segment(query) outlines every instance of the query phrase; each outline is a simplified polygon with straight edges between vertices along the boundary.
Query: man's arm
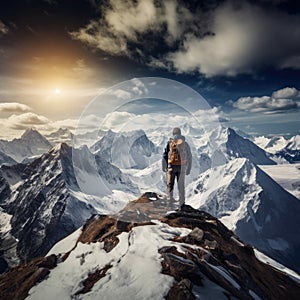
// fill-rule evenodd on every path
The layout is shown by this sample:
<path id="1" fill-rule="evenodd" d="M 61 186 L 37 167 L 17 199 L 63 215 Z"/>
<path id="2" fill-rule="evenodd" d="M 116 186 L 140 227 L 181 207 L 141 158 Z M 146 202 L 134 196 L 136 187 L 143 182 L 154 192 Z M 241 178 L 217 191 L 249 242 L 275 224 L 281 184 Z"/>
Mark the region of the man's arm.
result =
<path id="1" fill-rule="evenodd" d="M 186 143 L 187 156 L 187 160 L 186 175 L 189 175 L 192 167 L 192 155 L 190 147 L 188 143 Z"/>
<path id="2" fill-rule="evenodd" d="M 168 161 L 169 145 L 169 143 L 168 143 L 165 148 L 164 151 L 162 161 L 162 168 L 163 172 L 166 172 L 167 171 Z"/>

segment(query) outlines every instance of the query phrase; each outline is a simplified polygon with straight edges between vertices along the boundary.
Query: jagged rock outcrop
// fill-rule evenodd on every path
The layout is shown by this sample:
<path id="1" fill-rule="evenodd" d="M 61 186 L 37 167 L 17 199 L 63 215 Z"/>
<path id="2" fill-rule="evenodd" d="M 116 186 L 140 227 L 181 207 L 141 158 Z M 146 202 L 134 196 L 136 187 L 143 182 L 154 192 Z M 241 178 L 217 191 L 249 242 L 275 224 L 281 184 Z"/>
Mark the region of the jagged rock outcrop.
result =
<path id="1" fill-rule="evenodd" d="M 20 266 L 0 276 L 0 299 L 14 299 L 18 294 L 18 299 L 23 299 L 28 295 L 28 299 L 67 299 L 79 297 L 81 299 L 154 299 L 230 299 L 234 298 L 241 299 L 300 299 L 300 285 L 298 281 L 258 260 L 252 247 L 242 242 L 233 232 L 229 230 L 217 219 L 208 214 L 185 205 L 180 210 L 165 214 L 164 209 L 164 200 L 154 193 L 147 193 L 132 202 L 117 216 L 96 215 L 90 218 L 80 231 L 55 246 L 48 258 L 42 258 Z M 141 214 L 149 218 L 138 221 Z M 133 220 L 123 219 L 130 216 Z"/>

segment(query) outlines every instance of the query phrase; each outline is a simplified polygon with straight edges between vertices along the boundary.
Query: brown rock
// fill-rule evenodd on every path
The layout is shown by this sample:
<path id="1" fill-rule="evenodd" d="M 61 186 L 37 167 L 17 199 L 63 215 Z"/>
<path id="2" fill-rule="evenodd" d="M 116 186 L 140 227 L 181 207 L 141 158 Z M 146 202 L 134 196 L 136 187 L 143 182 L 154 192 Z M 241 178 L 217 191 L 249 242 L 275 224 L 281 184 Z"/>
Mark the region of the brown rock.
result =
<path id="1" fill-rule="evenodd" d="M 180 280 L 189 276 L 189 275 L 197 270 L 197 267 L 194 262 L 185 258 L 180 257 L 172 253 L 164 253 L 162 255 L 164 259 L 165 263 L 169 268 L 170 275 L 174 277 L 176 278 L 174 279 Z"/>
<path id="2" fill-rule="evenodd" d="M 43 268 L 52 269 L 56 267 L 57 265 L 57 256 L 54 254 L 51 255 L 46 257 L 41 261 L 41 262 L 37 264 L 37 266 Z"/>
<path id="3" fill-rule="evenodd" d="M 181 281 L 176 283 L 170 290 L 167 295 L 166 299 L 169 300 L 192 300 L 196 299 L 193 293 L 192 292 L 192 288 L 193 286 L 190 280 L 186 279 L 181 280 Z"/>

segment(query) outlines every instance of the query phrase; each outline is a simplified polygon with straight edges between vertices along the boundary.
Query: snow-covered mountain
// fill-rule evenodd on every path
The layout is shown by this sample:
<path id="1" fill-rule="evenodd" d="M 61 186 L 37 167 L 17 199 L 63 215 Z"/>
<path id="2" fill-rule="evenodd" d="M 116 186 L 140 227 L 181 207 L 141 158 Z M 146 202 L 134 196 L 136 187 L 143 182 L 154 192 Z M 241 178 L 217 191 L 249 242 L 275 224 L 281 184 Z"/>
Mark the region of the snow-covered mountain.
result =
<path id="1" fill-rule="evenodd" d="M 300 135 L 296 135 L 287 140 L 285 137 L 281 136 L 276 136 L 269 138 L 263 136 L 257 137 L 254 138 L 254 143 L 268 152 L 282 158 L 291 163 L 299 162 L 300 160 Z"/>
<path id="2" fill-rule="evenodd" d="M 45 135 L 45 136 L 49 142 L 53 145 L 55 145 L 59 143 L 66 143 L 70 145 L 71 145 L 73 137 L 73 133 L 67 128 L 59 128 L 58 130 L 49 134 Z"/>
<path id="3" fill-rule="evenodd" d="M 118 167 L 122 169 L 128 169 L 132 168 L 139 169 L 143 169 L 156 160 L 152 155 L 156 153 L 156 149 L 154 144 L 150 141 L 143 130 L 139 130 L 135 131 L 117 133 L 109 130 L 104 137 L 94 144 L 91 148 L 92 152 L 96 154 L 101 152 L 101 156 L 106 160 L 112 163 Z"/>
<path id="4" fill-rule="evenodd" d="M 269 138 L 269 137 L 262 136 L 258 136 L 253 138 L 253 142 L 261 148 L 265 150 L 270 153 L 274 154 L 279 151 L 283 149 L 288 144 L 288 140 L 285 137 L 281 136 L 274 136 Z"/>
<path id="5" fill-rule="evenodd" d="M 13 139 L 12 141 L 8 141 L 0 140 L 0 151 L 1 151 L 12 158 L 17 162 L 21 162 L 25 159 L 30 157 L 40 155 L 48 151 L 52 146 L 48 140 L 35 129 L 27 129 L 20 138 Z"/>
<path id="6" fill-rule="evenodd" d="M 153 216 L 152 222 L 137 223 L 122 221 L 115 216 L 97 215 L 93 217 L 79 230 L 54 246 L 47 256 L 17 267 L 6 274 L 0 275 L 1 295 L 3 299 L 12 299 L 17 294 L 22 299 L 38 300 L 43 299 L 137 299 L 141 300 L 156 299 L 278 299 L 300 299 L 300 277 L 288 270 L 278 270 L 269 265 L 271 261 L 266 264 L 260 261 L 263 256 L 254 251 L 252 247 L 244 243 L 220 222 L 208 214 L 185 205 L 180 211 L 161 217 Z M 121 212 L 133 214 L 137 217 L 153 207 L 159 206 L 157 195 L 148 193 L 132 203 Z"/>
<path id="7" fill-rule="evenodd" d="M 287 149 L 294 150 L 299 150 L 300 148 L 300 135 L 295 135 L 297 136 L 293 136 L 290 140 L 289 138 L 287 145 L 286 146 Z"/>
<path id="8" fill-rule="evenodd" d="M 258 145 L 260 147 L 271 153 L 275 154 L 277 152 L 285 148 L 292 150 L 296 150 L 300 149 L 300 135 L 295 135 L 290 138 L 286 138 L 283 136 L 275 136 L 271 137 L 259 136 L 253 138 L 254 143 Z"/>
<path id="9" fill-rule="evenodd" d="M 300 240 L 297 238 L 300 225 L 300 201 L 285 190 L 273 180 L 257 166 L 245 158 L 238 158 L 230 161 L 225 165 L 208 170 L 200 175 L 198 179 L 188 186 L 188 204 L 206 211 L 219 218 L 227 226 L 243 239 L 271 257 L 300 273 Z"/>
<path id="10" fill-rule="evenodd" d="M 284 158 L 291 163 L 300 162 L 300 135 L 296 135 L 289 139 L 286 146 L 282 149 L 275 154 L 277 155 Z"/>
<path id="11" fill-rule="evenodd" d="M 200 167 L 200 171 L 203 172 L 210 168 L 223 165 L 227 162 L 235 158 L 246 158 L 256 164 L 272 165 L 276 164 L 276 158 L 265 151 L 249 140 L 240 136 L 232 129 L 219 126 L 212 130 L 203 132 L 203 134 L 193 140 L 198 150 L 198 154 Z"/>
<path id="12" fill-rule="evenodd" d="M 11 228 L 10 233 L 17 242 L 16 246 L 18 257 L 23 260 L 43 255 L 60 239 L 71 233 L 83 224 L 87 218 L 96 213 L 110 213 L 120 210 L 133 196 L 133 192 L 138 193 L 138 190 L 128 177 L 121 172 L 118 168 L 103 160 L 100 156 L 94 157 L 87 147 L 80 149 L 74 149 L 63 143 L 56 146 L 36 160 L 28 164 L 19 164 L 12 166 L 2 166 L 0 170 L 0 205 L 6 214 L 11 215 L 10 224 Z M 100 194 L 85 190 L 85 186 L 102 181 L 103 189 Z M 95 161 L 97 174 L 90 173 L 89 161 Z M 84 163 L 81 169 L 74 163 L 74 159 Z"/>

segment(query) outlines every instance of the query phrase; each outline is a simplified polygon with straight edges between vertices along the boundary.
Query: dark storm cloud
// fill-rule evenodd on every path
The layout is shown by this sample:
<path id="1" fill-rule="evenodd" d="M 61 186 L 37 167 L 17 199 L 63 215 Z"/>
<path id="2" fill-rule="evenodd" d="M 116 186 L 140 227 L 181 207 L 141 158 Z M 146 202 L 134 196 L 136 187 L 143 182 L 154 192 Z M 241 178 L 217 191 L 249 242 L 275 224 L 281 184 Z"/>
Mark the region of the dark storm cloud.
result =
<path id="1" fill-rule="evenodd" d="M 159 6 L 155 0 L 142 0 L 132 1 L 110 0 L 108 5 L 102 7 L 102 17 L 98 19 L 93 19 L 84 27 L 71 33 L 72 37 L 112 55 L 128 56 L 134 59 L 143 58 L 143 62 L 156 67 L 170 69 L 180 73 L 200 72 L 208 77 L 219 75 L 234 76 L 238 74 L 250 73 L 262 67 L 289 68 L 300 69 L 300 15 L 272 9 L 266 9 L 261 6 L 244 1 L 223 1 L 220 5 L 215 4 L 213 10 L 204 11 L 200 8 L 194 8 L 195 14 L 187 3 L 174 0 L 165 1 Z M 279 4 L 284 1 L 277 1 L 270 4 Z"/>

